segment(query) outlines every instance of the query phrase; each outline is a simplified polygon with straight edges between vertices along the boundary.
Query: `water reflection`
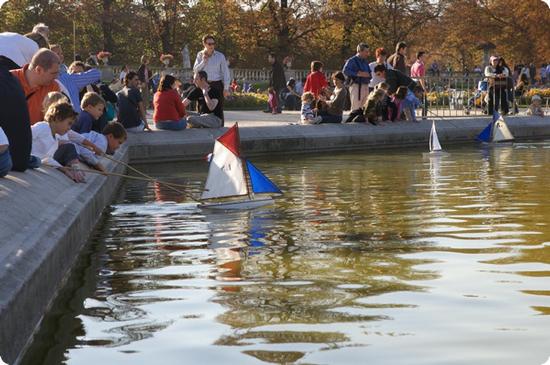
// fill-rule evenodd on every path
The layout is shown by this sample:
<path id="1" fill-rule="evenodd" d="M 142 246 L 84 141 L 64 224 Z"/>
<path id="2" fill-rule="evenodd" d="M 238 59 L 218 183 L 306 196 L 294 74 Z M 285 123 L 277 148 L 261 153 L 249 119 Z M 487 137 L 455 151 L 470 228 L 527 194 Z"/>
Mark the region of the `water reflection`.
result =
<path id="1" fill-rule="evenodd" d="M 448 156 L 423 159 L 421 151 L 362 153 L 269 160 L 259 164 L 287 193 L 274 207 L 242 212 L 203 211 L 174 191 L 158 184 L 130 181 L 93 240 L 92 253 L 86 257 L 73 279 L 75 287 L 58 301 L 25 363 L 30 364 L 90 364 L 100 362 L 121 364 L 180 363 L 226 363 L 245 364 L 268 363 L 357 364 L 368 358 L 375 363 L 408 364 L 498 364 L 541 363 L 547 358 L 550 297 L 547 281 L 550 271 L 549 199 L 545 190 L 549 183 L 550 151 L 545 144 L 526 144 L 496 148 L 457 148 Z M 200 192 L 206 169 L 200 163 L 148 168 L 147 172 L 169 181 L 186 185 L 189 191 Z"/>

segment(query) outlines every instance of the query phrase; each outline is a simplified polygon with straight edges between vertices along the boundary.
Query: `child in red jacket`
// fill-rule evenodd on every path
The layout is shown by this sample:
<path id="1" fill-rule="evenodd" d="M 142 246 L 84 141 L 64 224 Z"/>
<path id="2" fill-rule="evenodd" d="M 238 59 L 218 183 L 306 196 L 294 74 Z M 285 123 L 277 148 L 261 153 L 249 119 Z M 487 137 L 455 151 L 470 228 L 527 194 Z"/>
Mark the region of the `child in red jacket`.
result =
<path id="1" fill-rule="evenodd" d="M 315 98 L 319 99 L 319 95 L 323 93 L 324 89 L 328 87 L 328 83 L 326 78 L 323 72 L 323 63 L 319 61 L 313 61 L 311 64 L 311 71 L 308 75 L 304 87 L 304 92 L 310 92 L 314 94 Z"/>

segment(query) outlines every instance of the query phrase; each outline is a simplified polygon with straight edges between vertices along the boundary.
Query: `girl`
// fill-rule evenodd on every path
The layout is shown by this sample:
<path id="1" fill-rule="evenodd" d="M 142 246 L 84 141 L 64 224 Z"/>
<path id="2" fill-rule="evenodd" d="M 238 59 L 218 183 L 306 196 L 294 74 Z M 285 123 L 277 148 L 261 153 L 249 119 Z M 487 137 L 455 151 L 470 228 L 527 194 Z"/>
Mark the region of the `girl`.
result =
<path id="1" fill-rule="evenodd" d="M 301 124 L 318 124 L 322 121 L 322 117 L 316 115 L 312 105 L 315 99 L 313 93 L 309 92 L 304 92 L 302 96 L 301 119 Z"/>
<path id="2" fill-rule="evenodd" d="M 391 98 L 391 100 L 388 106 L 388 119 L 392 121 L 392 122 L 401 120 L 402 108 L 403 107 L 402 103 L 406 96 L 408 91 L 407 87 L 400 86 L 395 94 Z"/>
<path id="3" fill-rule="evenodd" d="M 153 103 L 154 108 L 153 119 L 157 129 L 172 130 L 181 130 L 185 129 L 187 125 L 185 108 L 176 89 L 177 87 L 176 77 L 167 74 L 161 78 L 158 89 L 154 96 Z"/>
<path id="4" fill-rule="evenodd" d="M 278 98 L 275 90 L 273 87 L 269 87 L 268 90 L 268 102 L 269 108 L 272 114 L 276 114 L 280 113 L 278 106 Z"/>

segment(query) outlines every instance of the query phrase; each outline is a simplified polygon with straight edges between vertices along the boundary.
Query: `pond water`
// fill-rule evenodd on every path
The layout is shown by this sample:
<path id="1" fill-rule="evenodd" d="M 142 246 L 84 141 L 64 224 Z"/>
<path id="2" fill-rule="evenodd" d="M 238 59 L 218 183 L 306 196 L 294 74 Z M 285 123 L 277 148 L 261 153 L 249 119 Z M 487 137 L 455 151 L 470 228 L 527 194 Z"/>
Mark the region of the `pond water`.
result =
<path id="1" fill-rule="evenodd" d="M 118 198 L 103 219 L 27 355 L 23 364 L 135 364 L 361 364 L 543 364 L 550 355 L 550 167 L 550 141 L 495 148 L 456 147 L 448 157 L 427 159 L 416 149 L 253 159 L 256 165 L 275 181 L 286 194 L 273 206 L 245 212 L 205 212 L 176 192 L 150 182 L 126 181 Z M 206 162 L 138 166 L 154 176 L 184 185 L 198 195 L 207 173 Z"/>

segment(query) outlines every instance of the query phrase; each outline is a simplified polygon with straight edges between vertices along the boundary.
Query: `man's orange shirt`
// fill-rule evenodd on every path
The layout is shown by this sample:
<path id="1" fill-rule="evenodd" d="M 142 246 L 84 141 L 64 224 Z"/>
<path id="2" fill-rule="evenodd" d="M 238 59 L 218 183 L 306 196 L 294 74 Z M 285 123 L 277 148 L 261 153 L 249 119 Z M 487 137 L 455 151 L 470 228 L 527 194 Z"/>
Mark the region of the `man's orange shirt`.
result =
<path id="1" fill-rule="evenodd" d="M 10 71 L 14 77 L 18 79 L 22 87 L 26 97 L 30 118 L 31 125 L 44 120 L 44 114 L 42 108 L 43 101 L 49 92 L 54 91 L 60 91 L 60 88 L 58 84 L 55 80 L 48 85 L 31 88 L 26 79 L 25 72 L 28 68 L 29 65 L 25 65 L 22 69 L 17 69 Z"/>

